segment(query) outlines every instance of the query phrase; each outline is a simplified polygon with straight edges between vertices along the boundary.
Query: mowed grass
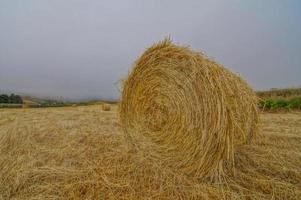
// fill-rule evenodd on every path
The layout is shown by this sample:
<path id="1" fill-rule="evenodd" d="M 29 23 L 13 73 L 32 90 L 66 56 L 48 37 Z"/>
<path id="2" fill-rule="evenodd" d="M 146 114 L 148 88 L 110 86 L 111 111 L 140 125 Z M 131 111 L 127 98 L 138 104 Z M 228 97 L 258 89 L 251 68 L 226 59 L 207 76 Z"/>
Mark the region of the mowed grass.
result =
<path id="1" fill-rule="evenodd" d="M 262 113 L 260 117 L 262 136 L 256 144 L 241 146 L 239 158 L 236 162 L 237 170 L 236 175 L 227 179 L 227 184 L 218 185 L 209 181 L 204 182 L 166 167 L 159 162 L 154 162 L 144 155 L 129 149 L 120 127 L 117 112 L 117 105 L 112 105 L 110 111 L 103 111 L 101 105 L 87 106 L 36 109 L 32 108 L 16 109 L 0 109 L 0 200 L 13 199 L 223 199 L 301 199 L 301 112 L 279 113 Z M 249 154 L 243 152 L 255 152 Z"/>

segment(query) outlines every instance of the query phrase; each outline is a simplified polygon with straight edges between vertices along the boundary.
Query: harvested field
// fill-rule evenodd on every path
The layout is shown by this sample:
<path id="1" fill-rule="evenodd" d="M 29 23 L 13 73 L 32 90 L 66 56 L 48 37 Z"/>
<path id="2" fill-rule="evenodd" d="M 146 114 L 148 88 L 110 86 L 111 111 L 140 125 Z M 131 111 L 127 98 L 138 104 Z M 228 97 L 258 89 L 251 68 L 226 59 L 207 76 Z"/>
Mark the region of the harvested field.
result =
<path id="1" fill-rule="evenodd" d="M 133 151 L 128 147 L 119 123 L 116 105 L 112 105 L 110 111 L 104 111 L 98 106 L 94 106 L 51 108 L 36 109 L 32 108 L 18 109 L 0 109 L 0 199 L 112 199 L 270 199 L 300 199 L 301 193 L 301 112 L 281 113 L 264 113 L 260 115 L 260 128 L 262 136 L 255 144 L 240 146 L 235 157 L 235 173 L 226 172 L 225 180 L 219 183 L 199 179 L 180 172 L 176 169 L 165 166 L 161 163 L 138 152 Z"/>

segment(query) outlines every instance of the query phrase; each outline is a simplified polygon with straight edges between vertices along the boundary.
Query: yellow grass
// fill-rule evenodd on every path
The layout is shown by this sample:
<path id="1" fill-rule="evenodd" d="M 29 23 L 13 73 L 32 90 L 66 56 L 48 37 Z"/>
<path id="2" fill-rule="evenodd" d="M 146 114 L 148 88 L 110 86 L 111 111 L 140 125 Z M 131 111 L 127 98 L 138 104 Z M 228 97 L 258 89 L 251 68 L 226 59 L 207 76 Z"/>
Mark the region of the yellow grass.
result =
<path id="1" fill-rule="evenodd" d="M 235 157 L 236 174 L 227 174 L 226 183 L 220 185 L 188 175 L 129 149 L 118 122 L 117 106 L 113 105 L 110 112 L 104 112 L 97 105 L 93 106 L 35 109 L 31 108 L 21 109 L 0 109 L 0 200 L 13 199 L 17 200 L 32 199 L 187 199 L 301 199 L 301 112 L 282 114 L 261 114 L 261 130 L 263 137 L 255 144 L 241 146 Z"/>

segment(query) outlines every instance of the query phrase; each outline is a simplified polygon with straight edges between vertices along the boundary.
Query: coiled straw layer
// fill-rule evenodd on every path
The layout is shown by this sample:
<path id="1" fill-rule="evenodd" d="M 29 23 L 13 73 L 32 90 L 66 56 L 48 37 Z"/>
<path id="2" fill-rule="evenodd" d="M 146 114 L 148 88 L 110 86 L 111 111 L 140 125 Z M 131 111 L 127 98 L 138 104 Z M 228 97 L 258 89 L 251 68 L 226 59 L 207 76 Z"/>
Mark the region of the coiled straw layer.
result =
<path id="1" fill-rule="evenodd" d="M 180 169 L 185 173 L 200 177 L 221 175 L 227 166 L 234 167 L 234 153 L 237 146 L 251 141 L 256 136 L 258 119 L 257 104 L 257 98 L 254 92 L 245 81 L 216 62 L 209 59 L 201 53 L 193 51 L 187 47 L 182 47 L 175 45 L 169 40 L 164 40 L 146 50 L 142 56 L 137 60 L 133 69 L 124 84 L 120 109 L 120 115 L 122 126 L 127 137 L 137 150 L 145 152 L 169 166 L 175 169 Z"/>

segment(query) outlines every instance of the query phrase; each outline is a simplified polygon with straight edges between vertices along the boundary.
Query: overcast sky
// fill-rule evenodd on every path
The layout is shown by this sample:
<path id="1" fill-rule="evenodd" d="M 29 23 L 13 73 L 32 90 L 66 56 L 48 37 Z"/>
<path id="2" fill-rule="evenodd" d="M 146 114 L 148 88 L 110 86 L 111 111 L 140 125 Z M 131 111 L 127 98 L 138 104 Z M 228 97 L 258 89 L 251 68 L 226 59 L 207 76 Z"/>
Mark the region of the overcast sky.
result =
<path id="1" fill-rule="evenodd" d="M 213 58 L 244 77 L 255 89 L 265 89 L 276 87 L 301 86 L 301 1 L 297 0 L 188 0 L 169 0 L 122 0 L 116 1 L 86 0 L 0 0 L 0 91 L 11 91 L 46 96 L 62 96 L 68 98 L 99 97 L 106 98 L 119 98 L 118 81 L 126 76 L 131 68 L 133 63 L 145 49 L 154 43 L 169 36 L 178 44 L 188 45 L 197 50 L 205 52 L 208 56 Z"/>

